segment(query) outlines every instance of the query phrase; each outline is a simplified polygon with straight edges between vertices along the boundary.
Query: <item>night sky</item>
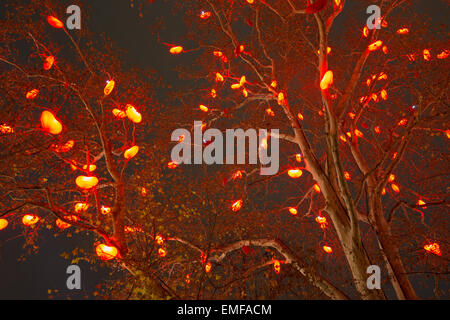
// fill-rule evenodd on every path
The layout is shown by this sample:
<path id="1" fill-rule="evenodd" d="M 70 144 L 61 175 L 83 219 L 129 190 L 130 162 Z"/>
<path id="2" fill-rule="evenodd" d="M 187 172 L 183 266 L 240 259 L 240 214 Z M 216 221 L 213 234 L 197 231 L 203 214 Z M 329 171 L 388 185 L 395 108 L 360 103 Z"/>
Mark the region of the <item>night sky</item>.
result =
<path id="1" fill-rule="evenodd" d="M 163 1 L 155 0 L 153 4 L 144 6 L 144 16 L 140 19 L 136 1 L 134 9 L 130 5 L 130 1 L 91 0 L 87 1 L 60 1 L 69 4 L 78 3 L 82 10 L 82 14 L 87 9 L 89 13 L 89 22 L 82 18 L 82 28 L 87 28 L 95 34 L 102 34 L 114 41 L 117 46 L 127 52 L 124 58 L 125 65 L 129 65 L 133 67 L 155 70 L 165 83 L 176 85 L 178 80 L 174 68 L 181 63 L 189 63 L 189 57 L 179 57 L 175 58 L 167 53 L 167 47 L 158 42 L 152 28 L 157 20 L 164 16 L 164 30 L 159 34 L 165 41 L 175 43 L 183 37 L 183 30 L 182 19 L 173 15 L 170 5 L 170 1 Z M 92 239 L 85 236 L 75 235 L 69 239 L 62 237 L 57 238 L 41 236 L 39 253 L 28 255 L 25 262 L 16 262 L 24 252 L 22 248 L 24 241 L 20 225 L 14 229 L 10 228 L 5 232 L 0 233 L 0 299 L 47 299 L 49 295 L 48 290 L 60 290 L 53 297 L 64 299 L 68 297 L 83 299 L 87 296 L 92 298 L 91 293 L 96 285 L 108 278 L 108 270 L 102 269 L 92 270 L 87 264 L 80 262 L 80 266 L 82 270 L 82 288 L 81 292 L 69 291 L 66 287 L 66 269 L 70 262 L 60 256 L 62 252 L 77 245 L 88 250 L 92 250 Z M 447 22 L 448 16 L 448 10 L 442 10 L 442 1 L 422 1 L 418 9 L 425 14 L 432 16 L 436 23 Z M 157 95 L 165 95 L 169 92 L 157 90 Z M 0 2 L 0 12 L 4 10 Z"/>

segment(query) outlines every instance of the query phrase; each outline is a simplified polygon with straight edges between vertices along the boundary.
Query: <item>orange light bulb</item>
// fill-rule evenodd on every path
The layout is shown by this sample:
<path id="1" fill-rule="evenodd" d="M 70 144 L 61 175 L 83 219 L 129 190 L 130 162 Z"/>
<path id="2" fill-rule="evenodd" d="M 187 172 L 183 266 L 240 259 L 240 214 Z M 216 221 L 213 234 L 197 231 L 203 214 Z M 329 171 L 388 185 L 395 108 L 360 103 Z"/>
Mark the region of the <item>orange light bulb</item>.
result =
<path id="1" fill-rule="evenodd" d="M 76 182 L 77 186 L 83 189 L 90 189 L 98 184 L 98 178 L 93 176 L 79 176 L 76 178 Z"/>
<path id="2" fill-rule="evenodd" d="M 53 16 L 47 16 L 47 20 L 50 25 L 55 28 L 63 28 L 64 26 L 64 25 L 60 20 Z"/>
<path id="3" fill-rule="evenodd" d="M 139 151 L 139 147 L 136 145 L 129 148 L 130 149 L 125 150 L 124 154 L 124 158 L 126 159 L 130 159 L 134 157 L 138 152 Z"/>
<path id="4" fill-rule="evenodd" d="M 105 244 L 99 244 L 96 248 L 96 253 L 100 258 L 102 260 L 109 260 L 113 259 L 117 256 L 118 252 L 117 248 L 113 246 L 109 246 Z"/>
<path id="5" fill-rule="evenodd" d="M 41 115 L 40 122 L 41 120 L 41 127 L 46 131 L 51 134 L 60 134 L 62 130 L 62 126 L 61 122 L 57 120 L 53 114 L 49 111 L 43 111 Z"/>

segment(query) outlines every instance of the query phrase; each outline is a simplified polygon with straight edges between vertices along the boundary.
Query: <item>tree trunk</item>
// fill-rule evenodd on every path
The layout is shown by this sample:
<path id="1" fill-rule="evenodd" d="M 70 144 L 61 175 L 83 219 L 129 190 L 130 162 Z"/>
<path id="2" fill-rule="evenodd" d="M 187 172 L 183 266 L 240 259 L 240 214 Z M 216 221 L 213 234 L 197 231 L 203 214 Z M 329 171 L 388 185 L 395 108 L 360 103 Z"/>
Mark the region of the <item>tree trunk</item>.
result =
<path id="1" fill-rule="evenodd" d="M 398 246 L 392 236 L 390 227 L 383 214 L 381 200 L 379 195 L 373 195 L 370 200 L 371 206 L 371 211 L 369 215 L 369 219 L 377 234 L 383 253 L 385 256 L 395 279 L 402 291 L 403 295 L 406 299 L 419 299 L 409 280 L 399 254 Z M 397 294 L 398 298 L 401 299 L 402 295 Z"/>

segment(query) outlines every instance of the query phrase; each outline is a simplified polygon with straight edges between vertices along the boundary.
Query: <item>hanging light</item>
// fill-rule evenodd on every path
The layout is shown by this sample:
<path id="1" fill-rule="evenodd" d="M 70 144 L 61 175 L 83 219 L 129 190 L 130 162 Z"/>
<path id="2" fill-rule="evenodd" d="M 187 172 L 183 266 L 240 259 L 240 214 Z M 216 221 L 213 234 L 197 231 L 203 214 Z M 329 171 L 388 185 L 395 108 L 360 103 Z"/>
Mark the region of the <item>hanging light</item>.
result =
<path id="1" fill-rule="evenodd" d="M 236 212 L 240 210 L 242 207 L 243 202 L 242 200 L 238 200 L 234 202 L 231 207 L 232 209 L 232 211 Z"/>
<path id="2" fill-rule="evenodd" d="M 38 89 L 33 89 L 29 91 L 26 94 L 26 99 L 30 99 L 30 100 L 35 98 L 38 95 L 39 91 Z"/>
<path id="3" fill-rule="evenodd" d="M 32 214 L 25 214 L 22 219 L 22 223 L 26 226 L 30 226 L 35 224 L 40 220 L 39 216 Z"/>
<path id="4" fill-rule="evenodd" d="M 330 70 L 328 70 L 324 75 L 320 83 L 320 88 L 323 90 L 325 90 L 329 88 L 329 87 L 333 82 L 333 72 Z"/>
<path id="5" fill-rule="evenodd" d="M 232 179 L 234 180 L 242 178 L 242 171 L 239 170 L 237 171 L 234 173 L 233 172 Z"/>
<path id="6" fill-rule="evenodd" d="M 446 59 L 450 54 L 450 50 L 443 50 L 441 53 L 437 54 L 437 58 L 440 59 Z"/>
<path id="7" fill-rule="evenodd" d="M 181 46 L 175 46 L 171 47 L 169 51 L 170 51 L 171 54 L 178 54 L 182 52 L 183 51 L 183 47 Z"/>
<path id="8" fill-rule="evenodd" d="M 292 178 L 299 178 L 303 173 L 301 169 L 295 168 L 296 169 L 292 169 L 288 170 L 288 175 Z"/>
<path id="9" fill-rule="evenodd" d="M 88 170 L 90 172 L 92 172 L 96 170 L 97 166 L 94 164 L 90 164 L 89 166 L 89 170 L 88 167 L 87 165 L 83 165 L 83 169 L 86 170 Z"/>
<path id="10" fill-rule="evenodd" d="M 428 49 L 424 49 L 423 52 L 423 57 L 425 61 L 429 61 L 431 58 L 431 54 L 429 50 Z"/>
<path id="11" fill-rule="evenodd" d="M 211 16 L 211 12 L 209 11 L 203 11 L 203 9 L 200 13 L 200 15 L 199 15 L 201 19 L 207 19 Z"/>
<path id="12" fill-rule="evenodd" d="M 114 88 L 115 86 L 115 81 L 113 80 L 108 80 L 107 83 L 104 88 L 104 95 L 106 96 L 110 94 Z"/>
<path id="13" fill-rule="evenodd" d="M 5 124 L 1 124 L 3 125 L 0 125 L 0 133 L 5 134 L 10 134 L 14 133 L 14 129 L 12 127 Z"/>
<path id="14" fill-rule="evenodd" d="M 162 245 L 164 243 L 164 239 L 161 235 L 157 235 L 155 238 L 155 240 L 158 245 Z"/>
<path id="15" fill-rule="evenodd" d="M 70 151 L 73 147 L 75 143 L 74 140 L 68 140 L 65 144 L 61 145 L 52 145 L 52 148 L 55 152 L 60 153 L 64 153 Z"/>
<path id="16" fill-rule="evenodd" d="M 284 104 L 285 102 L 285 97 L 283 92 L 279 92 L 281 93 L 278 93 L 277 100 L 277 102 L 280 106 Z"/>
<path id="17" fill-rule="evenodd" d="M 83 189 L 89 189 L 96 186 L 98 183 L 98 178 L 93 176 L 79 176 L 76 178 L 76 182 L 77 186 Z"/>
<path id="18" fill-rule="evenodd" d="M 167 254 L 166 250 L 162 248 L 159 248 L 158 251 L 158 255 L 161 257 L 165 257 Z"/>
<path id="19" fill-rule="evenodd" d="M 127 116 L 125 112 L 119 109 L 115 108 L 112 111 L 113 115 L 118 118 L 121 119 L 126 117 Z"/>
<path id="20" fill-rule="evenodd" d="M 397 30 L 396 33 L 402 35 L 408 34 L 409 33 L 409 29 L 407 28 L 401 28 Z"/>
<path id="21" fill-rule="evenodd" d="M 74 209 L 76 213 L 78 213 L 82 212 L 87 211 L 88 207 L 89 209 L 89 204 L 85 202 L 79 202 L 75 204 Z"/>
<path id="22" fill-rule="evenodd" d="M 67 228 L 71 227 L 71 224 L 68 223 L 60 219 L 57 219 L 56 222 L 57 227 L 63 230 L 67 229 Z"/>
<path id="23" fill-rule="evenodd" d="M 100 209 L 100 212 L 105 215 L 110 213 L 111 212 L 111 208 L 107 206 L 102 205 Z"/>
<path id="24" fill-rule="evenodd" d="M 219 73 L 218 72 L 214 75 L 216 75 L 215 81 L 218 82 L 223 82 L 224 80 L 223 76 Z"/>
<path id="25" fill-rule="evenodd" d="M 268 115 L 274 117 L 272 116 L 276 116 L 275 115 L 274 111 L 270 108 L 268 108 L 265 110 Z"/>
<path id="26" fill-rule="evenodd" d="M 321 190 L 318 184 L 316 182 L 313 187 L 316 192 L 319 193 L 321 192 Z"/>
<path id="27" fill-rule="evenodd" d="M 363 29 L 363 35 L 366 39 L 367 38 L 369 34 L 369 30 L 367 26 L 366 25 Z"/>
<path id="28" fill-rule="evenodd" d="M 322 250 L 328 254 L 332 253 L 333 251 L 333 250 L 330 246 L 324 245 L 322 248 L 324 249 Z"/>
<path id="29" fill-rule="evenodd" d="M 292 215 L 297 215 L 298 212 L 296 208 L 295 207 L 291 207 L 290 206 L 289 211 Z"/>
<path id="30" fill-rule="evenodd" d="M 137 111 L 133 105 L 129 104 L 127 104 L 126 107 L 126 114 L 129 119 L 133 122 L 136 123 L 140 123 L 142 120 L 142 115 Z"/>
<path id="31" fill-rule="evenodd" d="M 71 224 L 64 221 L 60 219 L 58 219 L 56 220 L 56 224 L 60 229 L 64 230 L 72 226 Z M 64 218 L 70 221 L 77 221 L 78 219 L 78 217 L 74 215 L 70 215 L 72 216 L 67 216 Z"/>
<path id="32" fill-rule="evenodd" d="M 363 137 L 363 133 L 359 130 L 357 129 L 356 128 L 354 132 L 357 137 Z"/>
<path id="33" fill-rule="evenodd" d="M 204 112 L 208 112 L 209 110 L 209 108 L 204 105 L 199 105 L 199 109 Z"/>
<path id="34" fill-rule="evenodd" d="M 399 187 L 396 183 L 392 183 L 391 186 L 392 190 L 397 193 L 401 192 L 400 191 L 400 188 Z"/>
<path id="35" fill-rule="evenodd" d="M 124 158 L 126 159 L 130 159 L 134 157 L 138 152 L 139 151 L 139 147 L 136 145 L 133 146 L 129 148 L 130 149 L 125 150 L 124 154 Z"/>
<path id="36" fill-rule="evenodd" d="M 60 121 L 57 120 L 53 114 L 49 111 L 46 110 L 42 112 L 40 119 L 41 123 L 41 127 L 46 131 L 51 134 L 56 134 L 54 135 L 61 133 L 62 129 L 62 125 Z"/>
<path id="37" fill-rule="evenodd" d="M 0 219 L 0 230 L 1 230 L 5 229 L 8 225 L 8 223 L 9 225 L 8 220 L 1 218 Z"/>
<path id="38" fill-rule="evenodd" d="M 326 217 L 320 216 L 320 215 L 316 217 L 315 220 L 316 222 L 320 224 L 324 224 L 328 222 L 327 221 Z"/>
<path id="39" fill-rule="evenodd" d="M 118 252 L 117 248 L 113 246 L 109 246 L 105 244 L 98 244 L 96 248 L 96 253 L 100 258 L 102 260 L 109 260 L 113 259 L 117 256 Z"/>
<path id="40" fill-rule="evenodd" d="M 273 264 L 273 267 L 276 274 L 279 274 L 281 270 L 281 265 L 279 260 L 275 260 Z"/>
<path id="41" fill-rule="evenodd" d="M 374 42 L 368 46 L 368 50 L 372 52 L 372 51 L 376 51 L 377 50 L 382 46 L 383 42 L 380 40 L 378 40 Z"/>
<path id="42" fill-rule="evenodd" d="M 174 161 L 170 161 L 168 164 L 168 168 L 171 169 L 175 169 L 178 165 L 178 163 Z"/>
<path id="43" fill-rule="evenodd" d="M 63 28 L 64 26 L 64 25 L 60 20 L 53 16 L 47 16 L 47 20 L 50 25 L 55 28 Z"/>
<path id="44" fill-rule="evenodd" d="M 51 69 L 53 65 L 55 60 L 54 56 L 50 55 L 46 57 L 43 65 L 44 70 L 46 70 L 46 71 Z"/>
<path id="45" fill-rule="evenodd" d="M 424 246 L 424 249 L 427 251 L 439 256 L 441 256 L 441 252 L 439 244 L 435 242 L 436 243 L 431 243 Z"/>

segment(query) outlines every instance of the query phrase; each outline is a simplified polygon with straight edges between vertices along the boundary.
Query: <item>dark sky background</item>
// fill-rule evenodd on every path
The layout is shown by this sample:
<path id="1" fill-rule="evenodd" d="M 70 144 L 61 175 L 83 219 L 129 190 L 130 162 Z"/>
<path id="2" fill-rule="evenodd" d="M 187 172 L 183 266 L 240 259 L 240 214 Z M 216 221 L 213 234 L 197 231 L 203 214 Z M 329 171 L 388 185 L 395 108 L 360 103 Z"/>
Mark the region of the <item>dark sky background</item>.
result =
<path id="1" fill-rule="evenodd" d="M 166 42 L 176 42 L 182 39 L 184 30 L 181 18 L 174 16 L 170 6 L 170 1 L 155 0 L 152 5 L 145 3 L 144 8 L 144 18 L 139 17 L 137 8 L 138 4 L 146 1 L 135 1 L 135 7 L 131 8 L 129 0 L 116 1 L 108 0 L 91 0 L 87 1 L 78 1 L 82 10 L 82 28 L 88 27 L 94 34 L 103 34 L 115 42 L 118 47 L 126 50 L 125 63 L 131 66 L 156 70 L 165 82 L 173 85 L 177 80 L 177 76 L 173 70 L 177 63 L 184 63 L 189 62 L 189 57 L 175 58 L 167 52 L 167 47 L 158 42 L 155 35 L 151 32 L 151 28 L 159 18 L 164 17 L 164 29 L 161 35 Z M 66 268 L 70 263 L 59 255 L 64 251 L 77 246 L 83 247 L 87 250 L 92 250 L 92 240 L 85 236 L 75 236 L 69 239 L 63 237 L 53 238 L 50 234 L 41 236 L 39 253 L 30 255 L 24 262 L 17 262 L 17 258 L 23 253 L 24 236 L 21 236 L 23 228 L 19 225 L 14 229 L 10 227 L 0 233 L 0 299 L 48 299 L 48 289 L 60 291 L 54 298 L 84 298 L 94 290 L 95 285 L 108 278 L 107 270 L 92 270 L 87 264 L 80 262 L 82 273 L 82 292 L 69 291 L 66 287 Z M 419 12 L 430 16 L 438 23 L 446 23 L 448 18 L 448 10 L 443 10 L 443 2 L 436 0 L 431 1 L 422 1 L 418 8 Z M 90 17 L 89 21 L 83 20 L 83 14 L 87 9 Z M 0 16 L 4 9 L 0 2 Z M 76 1 L 63 1 L 70 5 Z M 364 20 L 365 12 L 360 14 Z M 64 17 L 64 13 L 60 13 L 60 18 Z M 1 0 L 3 4 L 9 1 Z M 355 0 L 349 0 L 348 5 Z M 161 91 L 157 94 L 167 94 Z"/>

